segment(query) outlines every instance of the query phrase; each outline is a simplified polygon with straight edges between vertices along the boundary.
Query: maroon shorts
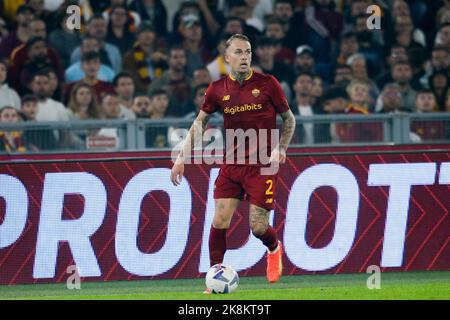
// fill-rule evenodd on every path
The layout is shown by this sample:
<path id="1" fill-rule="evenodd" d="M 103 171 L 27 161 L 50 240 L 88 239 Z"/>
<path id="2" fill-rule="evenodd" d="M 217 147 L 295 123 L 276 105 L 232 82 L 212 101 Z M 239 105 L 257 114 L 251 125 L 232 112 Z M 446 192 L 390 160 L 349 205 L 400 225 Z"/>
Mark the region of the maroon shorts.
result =
<path id="1" fill-rule="evenodd" d="M 233 198 L 243 200 L 247 200 L 252 204 L 270 211 L 274 209 L 276 184 L 278 176 L 277 174 L 271 175 L 261 175 L 261 167 L 256 166 L 234 165 L 223 165 L 215 182 L 214 199 L 222 199 Z"/>

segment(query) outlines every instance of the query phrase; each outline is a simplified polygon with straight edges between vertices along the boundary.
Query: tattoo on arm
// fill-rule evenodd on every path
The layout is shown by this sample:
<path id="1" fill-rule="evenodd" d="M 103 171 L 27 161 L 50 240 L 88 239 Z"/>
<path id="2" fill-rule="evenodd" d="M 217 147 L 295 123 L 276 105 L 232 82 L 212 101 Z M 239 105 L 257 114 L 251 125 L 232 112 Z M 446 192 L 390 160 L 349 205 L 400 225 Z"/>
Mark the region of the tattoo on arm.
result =
<path id="1" fill-rule="evenodd" d="M 280 149 L 287 150 L 290 142 L 293 136 L 296 126 L 296 122 L 295 117 L 292 112 L 290 110 L 280 115 L 282 116 L 283 122 L 282 129 L 279 146 L 280 146 Z"/>

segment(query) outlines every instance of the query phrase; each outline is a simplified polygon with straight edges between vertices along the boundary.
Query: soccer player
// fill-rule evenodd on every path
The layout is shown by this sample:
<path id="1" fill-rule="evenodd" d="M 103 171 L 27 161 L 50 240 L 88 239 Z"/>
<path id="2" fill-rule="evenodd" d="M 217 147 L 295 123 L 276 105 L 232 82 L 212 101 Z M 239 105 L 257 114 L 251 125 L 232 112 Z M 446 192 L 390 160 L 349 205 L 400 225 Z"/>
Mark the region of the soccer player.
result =
<path id="1" fill-rule="evenodd" d="M 233 214 L 241 200 L 247 199 L 250 204 L 250 225 L 253 235 L 262 241 L 268 249 L 267 258 L 267 278 L 270 283 L 278 282 L 282 272 L 282 245 L 277 236 L 276 232 L 269 224 L 269 215 L 274 206 L 274 200 L 278 173 L 262 171 L 269 165 L 273 168 L 286 161 L 286 151 L 295 130 L 295 118 L 289 107 L 287 100 L 278 81 L 272 76 L 253 71 L 251 67 L 252 53 L 250 41 L 245 35 L 235 34 L 226 41 L 225 59 L 231 68 L 230 74 L 210 84 L 205 95 L 205 101 L 185 140 L 182 149 L 173 165 L 170 178 L 174 185 L 180 185 L 182 178 L 186 159 L 194 145 L 194 138 L 204 131 L 211 114 L 219 110 L 223 112 L 225 129 L 240 130 L 244 132 L 252 130 L 257 132 L 259 142 L 263 140 L 270 144 L 271 134 L 261 137 L 262 130 L 276 130 L 276 115 L 280 114 L 283 121 L 282 131 L 278 141 L 264 148 L 259 144 L 251 143 L 245 144 L 245 164 L 228 163 L 230 159 L 236 160 L 235 154 L 230 158 L 227 152 L 239 149 L 233 138 L 233 144 L 226 151 L 226 162 L 221 166 L 219 174 L 215 182 L 214 196 L 215 202 L 215 211 L 209 239 L 210 266 L 223 262 L 226 249 L 226 233 L 230 225 Z M 264 149 L 268 160 L 270 150 L 270 160 L 264 165 L 259 158 L 257 164 L 249 164 L 250 157 L 259 149 Z"/>

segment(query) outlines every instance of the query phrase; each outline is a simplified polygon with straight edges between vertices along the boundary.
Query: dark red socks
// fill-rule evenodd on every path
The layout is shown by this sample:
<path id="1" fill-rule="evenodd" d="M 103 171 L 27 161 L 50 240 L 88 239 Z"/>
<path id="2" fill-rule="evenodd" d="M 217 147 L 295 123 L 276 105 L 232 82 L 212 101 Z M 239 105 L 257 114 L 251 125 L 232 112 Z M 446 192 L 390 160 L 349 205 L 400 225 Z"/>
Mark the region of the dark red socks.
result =
<path id="1" fill-rule="evenodd" d="M 263 243 L 270 251 L 274 251 L 277 248 L 278 244 L 278 237 L 276 232 L 274 228 L 270 226 L 269 226 L 265 233 L 262 235 L 258 235 L 254 234 L 256 238 L 260 239 Z"/>
<path id="2" fill-rule="evenodd" d="M 209 239 L 209 246 L 210 262 L 211 266 L 223 262 L 224 257 L 226 250 L 226 235 L 227 229 L 217 229 L 212 226 L 211 227 Z"/>

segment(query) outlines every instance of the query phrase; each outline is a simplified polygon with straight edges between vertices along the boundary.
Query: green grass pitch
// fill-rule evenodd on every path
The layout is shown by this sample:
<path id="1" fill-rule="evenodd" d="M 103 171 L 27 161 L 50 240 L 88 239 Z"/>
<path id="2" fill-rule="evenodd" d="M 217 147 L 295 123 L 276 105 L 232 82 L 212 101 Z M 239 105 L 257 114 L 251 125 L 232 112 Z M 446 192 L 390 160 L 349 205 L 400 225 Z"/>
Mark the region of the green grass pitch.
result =
<path id="1" fill-rule="evenodd" d="M 82 282 L 80 290 L 68 290 L 65 284 L 44 284 L 32 285 L 0 286 L 0 300 L 9 299 L 39 299 L 70 300 L 74 299 L 93 300 L 111 299 L 130 300 L 261 300 L 310 300 L 323 299 L 327 300 L 342 299 L 358 300 L 413 299 L 439 299 L 450 300 L 450 271 L 436 271 L 434 272 L 387 272 L 381 274 L 381 289 L 369 290 L 366 285 L 369 274 L 314 275 L 294 276 L 284 276 L 277 284 L 268 284 L 264 277 L 241 277 L 238 291 L 225 295 L 203 295 L 204 279 L 159 280 L 106 282 Z"/>

